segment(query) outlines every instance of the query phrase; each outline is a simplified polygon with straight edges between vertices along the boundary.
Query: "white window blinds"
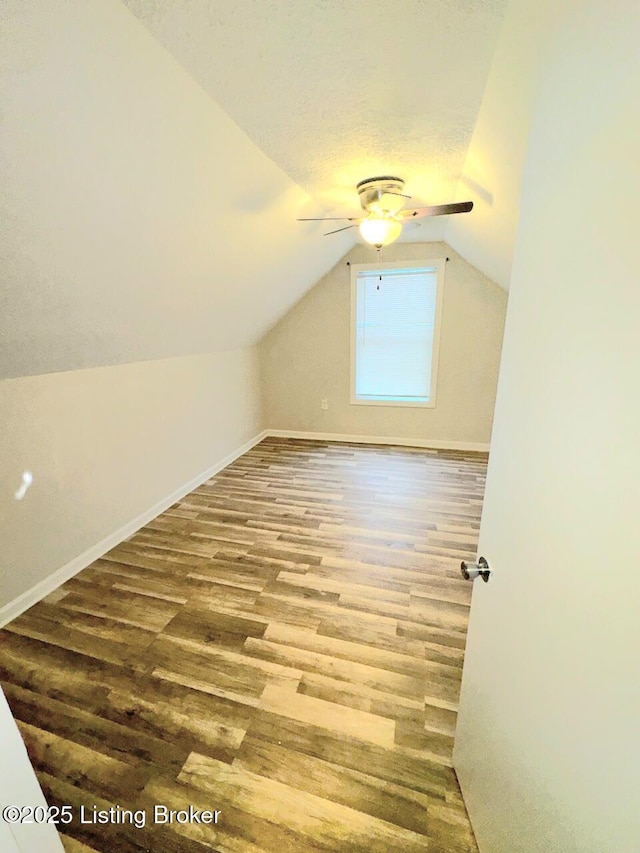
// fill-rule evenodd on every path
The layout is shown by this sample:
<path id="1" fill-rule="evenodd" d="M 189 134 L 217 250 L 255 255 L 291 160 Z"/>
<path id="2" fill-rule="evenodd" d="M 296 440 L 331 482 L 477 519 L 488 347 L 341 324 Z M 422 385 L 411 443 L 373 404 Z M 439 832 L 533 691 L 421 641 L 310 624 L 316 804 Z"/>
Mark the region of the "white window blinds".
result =
<path id="1" fill-rule="evenodd" d="M 438 285 L 437 269 L 413 269 L 407 270 L 358 271 L 356 281 L 355 378 L 355 397 L 361 400 L 429 403 L 432 394 L 431 384 L 433 351 Z"/>

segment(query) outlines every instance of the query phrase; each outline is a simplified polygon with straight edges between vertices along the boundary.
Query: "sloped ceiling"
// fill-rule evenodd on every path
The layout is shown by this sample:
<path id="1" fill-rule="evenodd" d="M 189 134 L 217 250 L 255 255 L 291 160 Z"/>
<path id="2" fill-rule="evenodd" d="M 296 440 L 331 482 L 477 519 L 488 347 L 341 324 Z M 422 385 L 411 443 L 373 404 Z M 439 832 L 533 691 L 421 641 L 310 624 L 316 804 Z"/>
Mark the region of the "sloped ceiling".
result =
<path id="1" fill-rule="evenodd" d="M 392 174 L 405 178 L 407 191 L 419 202 L 430 204 L 453 201 L 481 102 L 506 0 L 234 0 L 226 3 L 207 0 L 123 0 L 129 8 L 269 157 L 328 212 L 359 212 L 355 183 L 369 176 Z M 406 236 L 412 241 L 436 239 L 444 234 L 445 219 L 427 221 Z"/>
<path id="2" fill-rule="evenodd" d="M 220 350 L 252 344 L 346 252 L 357 236 L 352 231 L 322 239 L 323 226 L 296 224 L 295 217 L 320 215 L 323 210 L 357 211 L 354 183 L 375 173 L 399 173 L 417 203 L 453 200 L 479 109 L 503 13 L 504 0 L 276 0 L 235 0 L 229 3 L 204 0 L 112 0 L 49 0 L 45 5 L 6 0 L 0 9 L 3 107 L 0 149 L 1 213 L 0 378 Z M 406 234 L 412 241 L 442 238 L 446 225 L 444 217 Z"/>
<path id="3" fill-rule="evenodd" d="M 31 4 L 9 0 L 0 7 L 2 125 L 0 129 L 0 378 L 59 371 L 233 348 L 252 344 L 347 251 L 352 242 L 342 234 L 324 242 L 313 229 L 301 229 L 295 219 L 318 210 L 312 199 L 264 154 L 118 0 L 54 0 Z"/>
<path id="4" fill-rule="evenodd" d="M 482 102 L 460 180 L 456 200 L 472 199 L 475 207 L 471 215 L 448 217 L 445 239 L 461 255 L 504 289 L 509 289 L 518 222 L 520 190 L 533 102 L 547 42 L 549 21 L 546 4 L 532 3 L 527 0 L 511 0 L 503 23 Z"/>

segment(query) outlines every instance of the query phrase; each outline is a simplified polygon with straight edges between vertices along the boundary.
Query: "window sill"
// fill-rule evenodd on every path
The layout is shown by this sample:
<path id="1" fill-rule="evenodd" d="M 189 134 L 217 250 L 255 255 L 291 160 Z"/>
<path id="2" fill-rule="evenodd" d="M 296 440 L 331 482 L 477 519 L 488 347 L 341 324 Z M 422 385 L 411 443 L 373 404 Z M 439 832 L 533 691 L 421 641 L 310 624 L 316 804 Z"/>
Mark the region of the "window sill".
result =
<path id="1" fill-rule="evenodd" d="M 350 401 L 350 405 L 378 406 L 389 407 L 429 408 L 435 408 L 435 399 L 427 401 L 419 401 L 397 400 L 390 399 L 386 400 L 382 399 L 374 399 L 358 398 L 352 397 Z"/>

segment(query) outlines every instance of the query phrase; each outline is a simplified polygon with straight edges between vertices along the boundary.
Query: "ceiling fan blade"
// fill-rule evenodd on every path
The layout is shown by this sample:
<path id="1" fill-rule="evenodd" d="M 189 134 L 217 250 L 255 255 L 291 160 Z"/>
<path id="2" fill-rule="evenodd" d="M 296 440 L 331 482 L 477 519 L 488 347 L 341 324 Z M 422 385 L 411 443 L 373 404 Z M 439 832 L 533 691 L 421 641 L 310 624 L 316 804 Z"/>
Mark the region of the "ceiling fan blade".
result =
<path id="1" fill-rule="evenodd" d="M 299 218 L 295 221 L 354 221 L 357 217 L 323 217 L 321 218 Z"/>
<path id="2" fill-rule="evenodd" d="M 351 228 L 356 227 L 358 223 L 357 222 L 353 224 L 348 226 L 347 226 L 328 232 L 327 232 L 322 236 L 327 236 L 333 234 L 346 230 L 348 230 Z"/>
<path id="3" fill-rule="evenodd" d="M 473 201 L 454 203 L 447 204 L 436 205 L 403 212 L 401 215 L 405 218 L 419 217 L 436 216 L 463 213 L 471 211 L 473 207 Z"/>

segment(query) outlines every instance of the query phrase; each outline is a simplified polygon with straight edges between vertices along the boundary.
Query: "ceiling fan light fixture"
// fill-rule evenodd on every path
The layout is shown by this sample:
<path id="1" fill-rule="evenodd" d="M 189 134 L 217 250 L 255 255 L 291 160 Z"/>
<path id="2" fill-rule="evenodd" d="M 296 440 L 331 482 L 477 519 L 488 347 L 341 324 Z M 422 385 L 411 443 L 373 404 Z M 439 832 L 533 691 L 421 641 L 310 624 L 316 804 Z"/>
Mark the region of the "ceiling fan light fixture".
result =
<path id="1" fill-rule="evenodd" d="M 350 215 L 342 217 L 336 216 L 300 219 L 299 221 L 341 221 L 349 223 L 326 232 L 325 236 L 347 231 L 358 226 L 361 235 L 365 242 L 379 249 L 393 242 L 400 236 L 404 224 L 415 218 L 442 216 L 470 212 L 473 208 L 473 201 L 434 205 L 404 211 L 405 200 L 412 197 L 404 193 L 404 180 L 393 176 L 380 176 L 360 181 L 356 187 L 364 217 Z"/>
<path id="2" fill-rule="evenodd" d="M 378 248 L 388 245 L 393 242 L 399 237 L 402 230 L 402 223 L 391 217 L 377 215 L 373 214 L 364 219 L 360 224 L 359 228 L 361 235 L 366 242 Z"/>
<path id="3" fill-rule="evenodd" d="M 378 209 L 383 212 L 394 215 L 398 214 L 405 204 L 405 196 L 386 192 L 381 195 L 381 196 L 377 204 Z M 374 209 L 376 205 L 375 201 L 372 205 L 372 209 Z"/>

